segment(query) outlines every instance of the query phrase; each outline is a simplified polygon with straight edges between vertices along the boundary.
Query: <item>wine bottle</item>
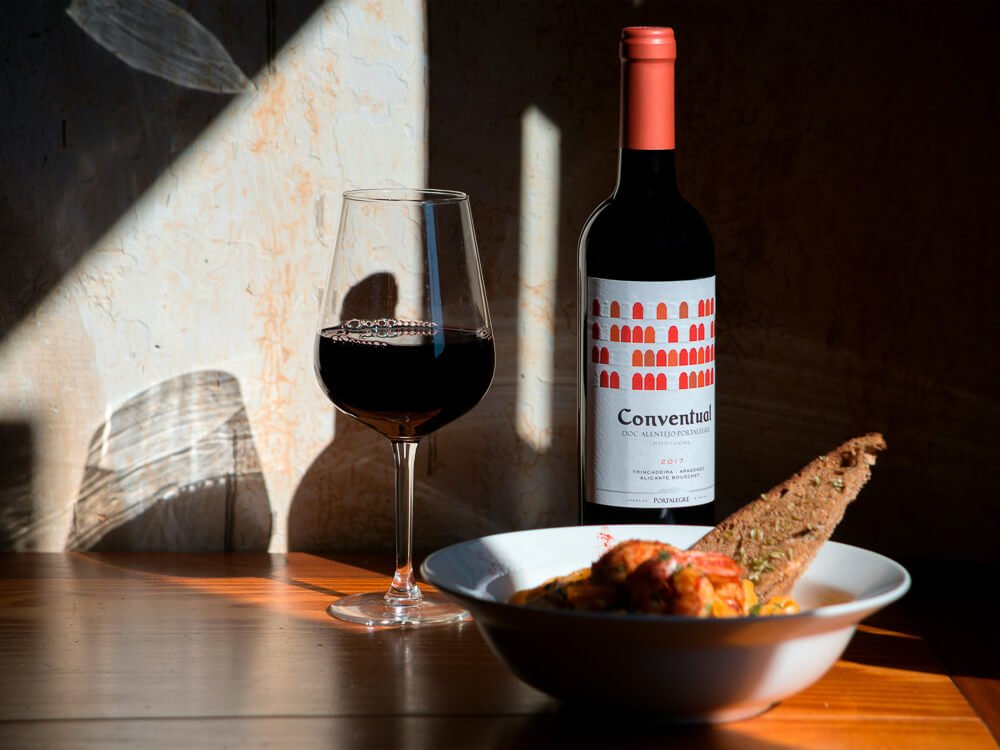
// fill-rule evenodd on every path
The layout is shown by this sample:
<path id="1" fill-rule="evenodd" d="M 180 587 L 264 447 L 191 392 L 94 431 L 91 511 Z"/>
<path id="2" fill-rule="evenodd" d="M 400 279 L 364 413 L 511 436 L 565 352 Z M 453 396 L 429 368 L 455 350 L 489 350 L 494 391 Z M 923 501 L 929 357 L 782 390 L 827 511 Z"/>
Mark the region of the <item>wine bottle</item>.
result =
<path id="1" fill-rule="evenodd" d="M 713 241 L 704 219 L 678 192 L 675 167 L 674 110 L 675 37 L 671 28 L 631 27 L 623 30 L 621 41 L 620 149 L 617 182 L 612 195 L 596 208 L 584 226 L 580 241 L 580 353 L 579 360 L 580 522 L 586 524 L 629 523 L 712 523 L 715 475 L 715 261 Z"/>

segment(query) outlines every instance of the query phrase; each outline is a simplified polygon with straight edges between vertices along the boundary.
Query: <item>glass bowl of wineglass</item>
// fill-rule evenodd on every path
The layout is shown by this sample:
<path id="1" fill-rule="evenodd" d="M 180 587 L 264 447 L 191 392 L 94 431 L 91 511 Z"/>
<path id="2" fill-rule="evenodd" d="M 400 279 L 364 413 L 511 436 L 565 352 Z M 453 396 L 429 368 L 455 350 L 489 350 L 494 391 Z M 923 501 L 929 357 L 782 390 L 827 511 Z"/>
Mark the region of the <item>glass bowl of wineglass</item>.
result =
<path id="1" fill-rule="evenodd" d="M 350 595 L 334 601 L 326 611 L 340 619 L 369 626 L 431 625 L 468 618 L 463 609 L 438 593 L 419 590 L 412 566 L 414 459 L 420 440 L 473 408 L 487 392 L 494 374 L 495 349 L 468 196 L 456 191 L 392 188 L 346 191 L 339 229 L 315 338 L 315 370 L 324 392 L 337 408 L 386 437 L 391 445 L 395 468 L 396 568 L 388 591 Z"/>

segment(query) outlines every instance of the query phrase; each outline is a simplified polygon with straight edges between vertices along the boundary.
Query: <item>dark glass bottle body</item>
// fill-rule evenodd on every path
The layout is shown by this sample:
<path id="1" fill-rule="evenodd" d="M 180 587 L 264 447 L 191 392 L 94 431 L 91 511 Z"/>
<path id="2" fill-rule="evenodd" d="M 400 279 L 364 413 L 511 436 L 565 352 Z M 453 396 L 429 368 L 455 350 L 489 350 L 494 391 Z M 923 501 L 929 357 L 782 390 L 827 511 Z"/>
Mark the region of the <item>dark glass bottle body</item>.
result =
<path id="1" fill-rule="evenodd" d="M 676 179 L 675 154 L 674 150 L 639 150 L 621 149 L 620 154 L 618 180 L 613 194 L 595 210 L 585 225 L 580 242 L 580 328 L 581 344 L 579 354 L 579 435 L 580 523 L 585 524 L 642 524 L 647 523 L 714 524 L 714 502 L 691 507 L 660 509 L 621 508 L 588 502 L 586 462 L 592 458 L 587 455 L 586 407 L 589 385 L 585 376 L 589 354 L 585 286 L 588 277 L 634 281 L 678 281 L 715 276 L 714 244 L 707 225 L 695 208 L 679 194 Z"/>

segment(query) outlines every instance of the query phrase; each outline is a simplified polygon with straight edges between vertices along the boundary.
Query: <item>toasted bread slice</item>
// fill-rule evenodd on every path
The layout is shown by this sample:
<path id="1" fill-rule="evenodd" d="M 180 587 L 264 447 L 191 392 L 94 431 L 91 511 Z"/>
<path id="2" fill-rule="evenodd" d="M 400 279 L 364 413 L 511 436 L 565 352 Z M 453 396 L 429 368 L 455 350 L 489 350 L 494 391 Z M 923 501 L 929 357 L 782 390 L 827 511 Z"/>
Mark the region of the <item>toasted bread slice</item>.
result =
<path id="1" fill-rule="evenodd" d="M 797 473 L 728 517 L 693 546 L 693 550 L 722 552 L 732 557 L 745 569 L 761 600 L 788 594 L 796 580 L 806 569 L 842 518 L 847 505 L 852 502 L 870 477 L 877 453 L 885 449 L 886 444 L 881 434 L 871 433 L 848 441 L 833 451 L 817 458 Z"/>

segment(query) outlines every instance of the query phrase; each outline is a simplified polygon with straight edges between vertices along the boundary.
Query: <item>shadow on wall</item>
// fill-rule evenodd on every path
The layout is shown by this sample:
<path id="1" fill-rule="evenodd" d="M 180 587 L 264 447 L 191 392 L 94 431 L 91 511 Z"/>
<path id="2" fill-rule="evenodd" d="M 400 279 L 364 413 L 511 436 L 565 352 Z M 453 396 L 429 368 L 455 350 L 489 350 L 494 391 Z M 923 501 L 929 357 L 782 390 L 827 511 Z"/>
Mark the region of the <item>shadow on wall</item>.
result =
<path id="1" fill-rule="evenodd" d="M 118 408 L 92 439 L 66 549 L 101 551 L 266 551 L 271 533 L 272 519 L 264 480 L 237 379 L 225 372 L 205 371 L 185 374 L 152 387 Z"/>
<path id="2" fill-rule="evenodd" d="M 394 544 L 395 512 L 393 459 L 389 441 L 379 433 L 337 410 L 334 417 L 334 439 L 315 459 L 298 486 L 288 514 L 288 548 L 294 551 L 392 551 Z M 449 542 L 497 530 L 481 500 L 488 497 L 485 486 L 471 498 L 465 465 L 470 446 L 479 453 L 481 427 L 475 416 L 479 407 L 421 441 L 416 458 L 414 518 L 414 548 L 420 553 Z M 344 298 L 340 319 L 395 317 L 398 289 L 395 279 L 385 272 L 371 275 L 352 288 Z M 381 300 L 381 310 L 358 306 L 360 301 Z M 401 387 L 405 387 L 405 373 L 400 373 Z"/>
<path id="3" fill-rule="evenodd" d="M 36 526 L 34 487 L 34 470 L 35 442 L 34 431 L 29 423 L 21 421 L 0 422 L 0 551 L 25 551 L 30 549 L 32 533 Z"/>
<path id="4" fill-rule="evenodd" d="M 394 537 L 394 475 L 390 448 L 386 438 L 337 410 L 334 420 L 334 439 L 308 468 L 293 497 L 288 516 L 288 547 L 290 551 L 355 550 L 391 549 Z M 366 277 L 348 291 L 341 306 L 340 319 L 344 321 L 354 318 L 395 318 L 399 287 L 390 273 L 377 273 Z M 381 308 L 365 307 L 375 302 Z"/>
<path id="5" fill-rule="evenodd" d="M 41 301 L 176 158 L 180 155 L 230 102 L 232 97 L 187 88 L 129 66 L 89 37 L 66 12 L 70 0 L 19 0 L 4 4 L 0 17 L 0 89 L 3 93 L 4 115 L 0 120 L 0 142 L 3 146 L 4 166 L 0 180 L 0 258 L 0 340 Z M 251 76 L 273 60 L 281 46 L 300 28 L 320 5 L 320 1 L 237 3 L 215 0 L 194 2 L 178 0 L 173 4 L 189 12 L 225 49 L 238 67 Z M 72 5 L 126 11 L 132 6 L 77 0 Z"/>
<path id="6" fill-rule="evenodd" d="M 335 438 L 316 458 L 306 472 L 293 498 L 288 521 L 288 547 L 290 551 L 391 552 L 394 547 L 395 512 L 393 456 L 388 439 L 339 411 L 334 418 Z M 509 507 L 495 512 L 490 489 L 501 484 L 503 466 L 470 473 L 468 467 L 469 458 L 484 454 L 483 422 L 489 422 L 488 407 L 484 403 L 421 441 L 416 457 L 414 513 L 414 551 L 420 555 L 447 544 L 509 529 L 502 520 Z"/>

